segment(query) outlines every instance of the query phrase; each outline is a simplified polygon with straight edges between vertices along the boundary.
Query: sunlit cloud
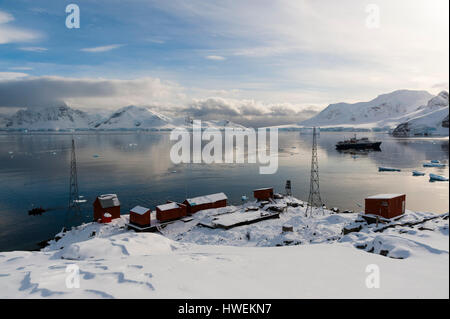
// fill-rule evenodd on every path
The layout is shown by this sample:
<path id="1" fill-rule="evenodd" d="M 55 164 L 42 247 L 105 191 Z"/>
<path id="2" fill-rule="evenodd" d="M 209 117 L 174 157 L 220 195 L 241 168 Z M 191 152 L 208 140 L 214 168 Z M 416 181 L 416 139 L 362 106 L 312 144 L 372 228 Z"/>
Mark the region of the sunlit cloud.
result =
<path id="1" fill-rule="evenodd" d="M 121 47 L 124 45 L 118 44 L 114 44 L 112 45 L 100 46 L 96 47 L 86 48 L 80 49 L 80 51 L 93 53 L 97 53 L 110 51 Z"/>
<path id="2" fill-rule="evenodd" d="M 28 75 L 27 73 L 17 72 L 0 72 L 0 81 L 3 80 L 8 80 L 20 78 L 27 77 Z"/>
<path id="3" fill-rule="evenodd" d="M 14 17 L 10 14 L 4 11 L 0 11 L 0 44 L 13 43 L 29 42 L 37 39 L 42 36 L 37 32 L 13 26 L 9 23 L 14 21 Z"/>
<path id="4" fill-rule="evenodd" d="M 226 58 L 222 56 L 216 55 L 209 55 L 205 57 L 206 59 L 210 60 L 221 61 L 226 60 Z"/>

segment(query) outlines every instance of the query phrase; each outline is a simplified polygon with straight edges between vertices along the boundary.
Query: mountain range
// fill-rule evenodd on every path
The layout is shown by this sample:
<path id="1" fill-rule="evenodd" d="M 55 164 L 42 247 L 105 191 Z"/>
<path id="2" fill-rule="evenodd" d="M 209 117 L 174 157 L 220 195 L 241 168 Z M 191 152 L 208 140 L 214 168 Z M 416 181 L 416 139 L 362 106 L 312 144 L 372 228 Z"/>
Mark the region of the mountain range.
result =
<path id="1" fill-rule="evenodd" d="M 0 130 L 54 131 L 77 130 L 169 130 L 178 127 L 183 127 L 187 128 L 192 127 L 192 123 L 184 118 L 172 118 L 161 114 L 145 107 L 131 106 L 124 107 L 106 116 L 98 114 L 89 114 L 86 112 L 74 109 L 64 104 L 63 105 L 39 108 L 20 110 L 11 116 L 2 115 L 0 118 Z M 222 129 L 228 127 L 237 127 L 244 128 L 240 125 L 226 120 L 216 120 L 212 121 L 202 121 L 202 128 L 213 128 Z"/>
<path id="2" fill-rule="evenodd" d="M 368 102 L 330 104 L 323 110 L 311 118 L 294 125 L 299 129 L 307 127 L 318 126 L 321 130 L 338 131 L 366 130 L 379 131 L 390 131 L 399 136 L 428 135 L 448 135 L 448 127 L 443 126 L 445 118 L 449 113 L 449 94 L 445 91 L 440 92 L 438 95 L 434 96 L 426 91 L 406 90 L 399 90 L 389 93 L 383 94 Z M 407 129 L 400 133 L 402 127 Z M 282 127 L 289 128 L 289 124 Z"/>
<path id="3" fill-rule="evenodd" d="M 322 130 L 339 131 L 359 130 L 374 131 L 390 131 L 396 136 L 439 135 L 448 135 L 449 94 L 445 90 L 434 96 L 426 91 L 408 90 L 399 90 L 389 93 L 383 94 L 368 102 L 330 104 L 323 110 L 311 118 L 296 124 L 276 126 L 280 129 L 302 129 L 317 126 Z M 175 118 L 164 115 L 146 107 L 128 106 L 107 114 L 103 113 L 92 114 L 63 105 L 20 110 L 10 116 L 0 115 L 0 130 L 56 131 L 61 130 L 168 130 L 178 127 L 192 128 L 192 120 L 183 117 Z M 243 126 L 226 120 L 209 120 L 202 122 L 202 127 L 218 128 L 235 127 L 243 128 Z"/>

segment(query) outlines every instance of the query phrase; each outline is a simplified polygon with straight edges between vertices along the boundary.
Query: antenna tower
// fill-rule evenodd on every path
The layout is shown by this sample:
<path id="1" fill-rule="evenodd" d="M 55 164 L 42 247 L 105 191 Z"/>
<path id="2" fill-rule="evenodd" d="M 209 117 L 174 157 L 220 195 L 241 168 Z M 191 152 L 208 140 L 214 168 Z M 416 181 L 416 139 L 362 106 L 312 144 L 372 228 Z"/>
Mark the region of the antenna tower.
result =
<path id="1" fill-rule="evenodd" d="M 76 219 L 80 219 L 81 215 L 79 200 L 78 186 L 77 175 L 76 158 L 75 149 L 75 144 L 73 136 L 72 137 L 71 151 L 70 174 L 69 197 L 68 207 L 66 215 L 66 227 L 70 219 L 74 218 Z"/>
<path id="2" fill-rule="evenodd" d="M 310 189 L 306 211 L 305 216 L 312 216 L 318 213 L 324 214 L 323 205 L 320 193 L 319 180 L 319 171 L 317 149 L 317 144 L 316 127 L 314 127 L 313 130 L 312 156 L 311 166 Z"/>

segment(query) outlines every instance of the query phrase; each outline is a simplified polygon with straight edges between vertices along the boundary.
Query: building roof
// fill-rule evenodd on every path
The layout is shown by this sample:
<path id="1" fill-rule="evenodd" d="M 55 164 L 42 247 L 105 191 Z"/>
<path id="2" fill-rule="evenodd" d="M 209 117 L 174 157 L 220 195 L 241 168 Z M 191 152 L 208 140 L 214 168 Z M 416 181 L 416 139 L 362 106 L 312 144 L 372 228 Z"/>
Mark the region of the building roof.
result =
<path id="1" fill-rule="evenodd" d="M 366 198 L 370 199 L 390 199 L 401 196 L 406 195 L 404 194 L 376 194 L 378 195 L 373 195 Z"/>
<path id="2" fill-rule="evenodd" d="M 222 192 L 221 193 L 217 193 L 193 198 L 186 199 L 186 200 L 191 206 L 193 205 L 197 205 L 210 203 L 214 203 L 219 201 L 228 199 L 226 195 Z"/>
<path id="3" fill-rule="evenodd" d="M 159 204 L 156 208 L 160 210 L 161 211 L 165 211 L 178 208 L 179 207 L 177 203 L 173 202 L 171 202 L 169 203 L 160 205 Z"/>
<path id="4" fill-rule="evenodd" d="M 269 187 L 267 188 L 263 188 L 255 189 L 254 192 L 257 191 L 272 190 L 273 190 L 273 187 Z"/>
<path id="5" fill-rule="evenodd" d="M 104 194 L 97 197 L 99 201 L 102 208 L 108 208 L 113 207 L 120 206 L 120 203 L 116 194 Z"/>
<path id="6" fill-rule="evenodd" d="M 149 211 L 151 209 L 144 207 L 140 206 L 136 206 L 129 211 L 137 214 L 142 215 L 143 215 Z"/>

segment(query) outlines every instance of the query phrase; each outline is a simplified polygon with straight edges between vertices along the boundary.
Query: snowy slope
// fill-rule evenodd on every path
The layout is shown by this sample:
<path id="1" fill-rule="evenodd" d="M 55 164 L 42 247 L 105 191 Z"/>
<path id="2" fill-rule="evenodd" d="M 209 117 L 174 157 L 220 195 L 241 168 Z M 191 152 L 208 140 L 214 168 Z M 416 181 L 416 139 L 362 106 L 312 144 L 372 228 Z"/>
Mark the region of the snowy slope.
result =
<path id="1" fill-rule="evenodd" d="M 0 298 L 399 298 L 449 298 L 449 268 L 448 213 L 413 226 L 397 226 L 380 232 L 380 226 L 363 224 L 361 231 L 342 235 L 342 227 L 358 222 L 357 214 L 333 214 L 327 210 L 324 216 L 304 217 L 305 207 L 289 207 L 281 218 L 226 230 L 212 230 L 198 225 L 191 225 L 183 230 L 178 225 L 162 230 L 167 236 L 151 233 L 136 233 L 125 228 L 129 216 L 125 215 L 109 224 L 89 223 L 57 235 L 48 247 L 39 252 L 0 252 Z M 80 276 L 80 288 L 66 288 L 66 266 L 78 265 Z M 380 288 L 368 289 L 366 285 L 368 265 L 377 265 L 380 270 Z M 247 205 L 204 211 L 194 215 L 194 223 L 231 209 L 244 212 L 246 207 L 257 203 Z M 407 216 L 395 223 L 424 221 L 435 214 L 407 212 Z M 289 222 L 293 227 L 293 232 L 283 233 L 280 226 Z M 278 201 L 277 205 L 286 205 L 284 201 Z"/>
<path id="2" fill-rule="evenodd" d="M 5 130 L 27 130 L 31 131 L 44 130 L 67 130 L 71 129 L 80 130 L 169 130 L 177 127 L 188 128 L 192 128 L 192 124 L 187 122 L 185 118 L 171 118 L 145 107 L 129 106 L 120 109 L 105 116 L 106 112 L 101 111 L 91 114 L 71 108 L 66 105 L 60 106 L 28 109 L 19 111 L 12 116 L 0 115 L 0 129 Z M 230 128 L 245 128 L 242 126 L 226 120 L 209 120 L 207 121 L 202 121 L 202 128 L 215 128 L 219 129 Z"/>
<path id="3" fill-rule="evenodd" d="M 448 92 L 444 91 L 437 96 L 430 100 L 426 106 L 421 107 L 415 112 L 411 114 L 411 118 L 397 126 L 393 132 L 393 136 L 403 136 L 403 137 L 419 135 L 434 135 L 449 136 L 449 128 L 444 126 L 445 119 L 448 118 L 449 112 L 449 97 Z"/>
<path id="4" fill-rule="evenodd" d="M 172 127 L 171 123 L 171 119 L 163 115 L 144 107 L 131 106 L 127 106 L 116 111 L 107 119 L 96 124 L 93 128 L 100 129 L 140 129 L 161 128 Z"/>
<path id="5" fill-rule="evenodd" d="M 315 116 L 298 124 L 305 126 L 313 126 L 330 127 L 334 126 L 365 127 L 369 128 L 372 127 L 394 127 L 403 121 L 405 116 L 410 113 L 418 111 L 418 108 L 427 104 L 429 100 L 433 98 L 431 94 L 425 91 L 403 90 L 399 90 L 387 94 L 383 94 L 368 102 L 361 102 L 352 104 L 344 103 L 331 104 L 325 109 Z"/>
<path id="6" fill-rule="evenodd" d="M 91 118 L 88 114 L 79 110 L 72 109 L 66 105 L 62 105 L 58 106 L 20 110 L 8 119 L 2 128 L 9 129 L 47 130 L 56 130 L 79 129 L 86 129 L 90 127 Z"/>

